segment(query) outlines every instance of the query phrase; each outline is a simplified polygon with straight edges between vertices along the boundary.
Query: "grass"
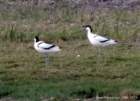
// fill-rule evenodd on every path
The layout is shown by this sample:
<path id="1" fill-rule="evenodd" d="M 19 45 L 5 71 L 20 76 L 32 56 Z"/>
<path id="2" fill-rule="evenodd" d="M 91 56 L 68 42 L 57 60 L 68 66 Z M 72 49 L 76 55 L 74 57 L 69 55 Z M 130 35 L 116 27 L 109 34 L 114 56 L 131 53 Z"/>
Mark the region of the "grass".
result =
<path id="1" fill-rule="evenodd" d="M 1 46 L 1 50 L 0 55 L 1 56 L 0 61 L 0 66 L 1 70 L 0 74 L 1 86 L 0 96 L 2 97 L 6 96 L 10 96 L 17 99 L 24 100 L 29 99 L 34 101 L 39 100 L 46 97 L 51 97 L 65 99 L 73 97 L 92 97 L 97 94 L 102 95 L 119 95 L 120 92 L 127 89 L 133 89 L 136 91 L 140 89 L 139 83 L 140 81 L 139 76 L 140 72 L 139 67 L 140 63 L 139 47 L 132 46 L 128 51 L 128 45 L 121 45 L 114 47 L 103 49 L 101 49 L 102 58 L 95 54 L 97 51 L 96 49 L 90 46 L 86 40 L 76 40 L 72 42 L 68 41 L 63 43 L 63 48 L 62 52 L 54 55 L 50 55 L 50 59 L 51 63 L 50 65 L 45 65 L 43 57 L 34 51 L 32 47 L 32 43 L 16 43 L 14 42 L 10 43 L 8 42 Z M 79 53 L 81 57 L 76 57 Z M 68 51 L 71 50 L 71 52 Z"/>
<path id="2" fill-rule="evenodd" d="M 12 12 L 8 13 L 4 12 L 3 11 L 4 15 L 0 17 L 0 48 L 0 98 L 10 97 L 17 100 L 22 101 L 27 101 L 29 100 L 34 101 L 38 101 L 48 99 L 51 101 L 72 101 L 77 98 L 83 99 L 88 98 L 94 97 L 98 94 L 100 96 L 119 96 L 122 91 L 132 90 L 135 94 L 135 92 L 140 90 L 140 71 L 139 67 L 140 63 L 139 33 L 140 31 L 139 27 L 140 21 L 139 11 L 137 10 L 132 11 L 126 10 L 118 10 L 98 9 L 93 13 L 81 11 L 77 12 L 76 14 L 69 9 L 63 10 L 62 12 L 56 9 L 56 15 L 47 15 L 46 11 L 38 10 L 36 12 L 32 11 L 26 11 L 26 9 L 21 12 L 16 10 Z M 120 41 L 119 45 L 113 47 L 101 48 L 99 54 L 97 49 L 90 45 L 86 38 L 86 36 L 82 30 L 81 25 L 90 23 L 93 27 L 95 32 L 112 37 Z M 37 53 L 33 48 L 33 37 L 38 34 L 45 40 L 58 44 L 62 49 L 61 53 L 50 54 L 50 65 L 45 65 L 43 56 Z M 32 12 L 30 16 L 26 14 L 29 13 Z"/>

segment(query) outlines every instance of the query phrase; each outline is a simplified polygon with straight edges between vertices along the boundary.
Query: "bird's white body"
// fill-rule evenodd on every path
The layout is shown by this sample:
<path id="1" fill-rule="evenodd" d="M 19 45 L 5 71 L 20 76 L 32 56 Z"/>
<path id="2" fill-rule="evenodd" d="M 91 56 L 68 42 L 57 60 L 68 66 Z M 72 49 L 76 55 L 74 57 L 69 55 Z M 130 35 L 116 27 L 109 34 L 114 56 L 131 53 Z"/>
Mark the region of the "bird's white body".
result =
<path id="1" fill-rule="evenodd" d="M 117 44 L 117 41 L 112 39 L 109 39 L 105 37 L 92 33 L 92 31 L 91 27 L 88 27 L 87 25 L 86 29 L 87 33 L 86 31 L 88 39 L 90 43 L 94 46 L 104 46 L 113 45 Z"/>
<path id="2" fill-rule="evenodd" d="M 88 33 L 87 36 L 90 43 L 95 46 L 105 46 L 117 44 L 117 42 L 116 41 L 112 39 L 108 39 L 104 37 L 100 36 L 96 34 Z"/>
<path id="3" fill-rule="evenodd" d="M 44 41 L 40 41 L 38 40 L 37 42 L 37 39 L 34 39 L 34 47 L 36 51 L 43 54 L 54 53 L 60 51 L 60 48 L 58 46 L 51 44 L 45 43 Z"/>

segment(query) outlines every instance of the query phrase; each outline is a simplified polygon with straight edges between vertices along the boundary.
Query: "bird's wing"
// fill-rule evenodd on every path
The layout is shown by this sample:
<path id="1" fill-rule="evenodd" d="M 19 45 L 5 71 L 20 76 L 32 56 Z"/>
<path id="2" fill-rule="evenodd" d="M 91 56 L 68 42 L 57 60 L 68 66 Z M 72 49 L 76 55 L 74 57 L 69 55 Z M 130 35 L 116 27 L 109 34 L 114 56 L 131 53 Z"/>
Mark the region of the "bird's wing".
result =
<path id="1" fill-rule="evenodd" d="M 98 35 L 96 35 L 95 37 L 95 41 L 96 40 L 102 43 L 109 41 L 111 39 Z"/>
<path id="2" fill-rule="evenodd" d="M 49 44 L 42 41 L 39 43 L 38 42 L 38 47 L 41 48 L 46 49 L 50 49 L 56 46 L 53 44 Z"/>

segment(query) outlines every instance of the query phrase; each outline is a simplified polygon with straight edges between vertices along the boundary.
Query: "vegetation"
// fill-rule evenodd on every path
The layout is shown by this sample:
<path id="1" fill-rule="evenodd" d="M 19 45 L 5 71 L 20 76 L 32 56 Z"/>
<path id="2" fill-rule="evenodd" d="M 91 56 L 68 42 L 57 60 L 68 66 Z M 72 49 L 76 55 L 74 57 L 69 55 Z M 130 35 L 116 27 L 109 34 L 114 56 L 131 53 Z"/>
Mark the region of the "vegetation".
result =
<path id="1" fill-rule="evenodd" d="M 93 11 L 76 9 L 76 10 L 69 7 L 61 7 L 60 9 L 52 8 L 54 12 L 50 12 L 50 10 L 42 8 L 38 8 L 37 9 L 35 5 L 34 9 L 22 8 L 5 9 L 2 11 L 0 11 L 0 49 L 0 98 L 6 98 L 10 97 L 11 100 L 28 101 L 43 101 L 44 99 L 48 99 L 51 101 L 72 101 L 77 98 L 82 99 L 95 97 L 98 93 L 99 96 L 120 96 L 121 92 L 125 91 L 130 90 L 134 93 L 140 90 L 140 67 L 140 44 L 139 46 L 140 38 L 140 11 L 137 9 L 130 10 L 124 9 L 97 8 Z M 81 26 L 85 24 L 91 24 L 95 32 L 107 36 L 111 37 L 118 40 L 120 44 L 116 46 L 99 49 L 91 46 L 87 40 L 86 36 Z M 44 61 L 44 57 L 36 52 L 33 48 L 33 39 L 35 35 L 40 35 L 41 38 L 47 41 L 52 42 L 61 46 L 62 50 L 60 53 L 52 54 L 49 55 L 50 59 L 50 64 L 45 65 Z"/>

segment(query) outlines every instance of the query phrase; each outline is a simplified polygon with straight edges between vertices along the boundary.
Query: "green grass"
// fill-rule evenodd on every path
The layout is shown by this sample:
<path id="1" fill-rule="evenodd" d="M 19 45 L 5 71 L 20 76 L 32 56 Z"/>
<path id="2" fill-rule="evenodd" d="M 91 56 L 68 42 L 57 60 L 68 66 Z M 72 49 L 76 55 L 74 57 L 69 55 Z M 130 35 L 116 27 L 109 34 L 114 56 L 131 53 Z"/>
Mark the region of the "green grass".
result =
<path id="1" fill-rule="evenodd" d="M 20 12 L 20 8 L 19 11 L 14 11 L 9 13 L 1 12 L 5 14 L 0 16 L 0 23 L 1 21 L 0 30 L 0 98 L 10 97 L 17 100 L 22 101 L 29 101 L 27 100 L 35 101 L 39 101 L 45 99 L 49 99 L 52 101 L 72 101 L 76 98 L 80 98 L 82 99 L 96 96 L 97 93 L 101 96 L 119 96 L 122 91 L 132 90 L 134 93 L 140 90 L 140 67 L 140 49 L 139 45 L 140 31 L 139 27 L 140 23 L 140 14 L 138 10 L 131 11 L 127 10 L 108 10 L 106 9 L 102 10 L 98 9 L 93 13 L 81 11 L 75 13 L 69 9 L 63 11 L 57 10 L 56 16 L 48 15 L 46 11 L 38 10 L 36 12 L 32 11 L 26 11 Z M 85 24 L 92 24 L 94 31 L 102 35 L 106 35 L 116 39 L 121 43 L 116 46 L 98 49 L 89 44 L 81 26 Z M 47 41 L 53 42 L 57 44 L 62 48 L 61 52 L 54 54 L 50 54 L 49 58 L 51 63 L 45 66 L 44 57 L 38 53 L 33 49 L 33 40 L 34 36 L 39 34 L 41 38 Z"/>
<path id="2" fill-rule="evenodd" d="M 72 42 L 68 41 L 63 43 L 62 51 L 59 53 L 54 55 L 50 55 L 50 65 L 45 65 L 43 57 L 37 53 L 35 51 L 32 47 L 32 43 L 16 43 L 14 42 L 10 43 L 8 42 L 3 45 L 1 44 L 0 56 L 1 56 L 0 61 L 0 70 L 1 68 L 0 74 L 1 86 L 0 84 L 1 89 L 0 94 L 1 97 L 10 96 L 17 99 L 24 100 L 29 99 L 35 101 L 37 101 L 46 97 L 51 97 L 63 99 L 67 99 L 67 98 L 71 99 L 71 97 L 76 97 L 80 98 L 87 97 L 96 96 L 96 94 L 103 95 L 118 95 L 121 91 L 129 89 L 134 89 L 134 91 L 138 91 L 140 88 L 139 84 L 140 80 L 140 71 L 139 67 L 140 63 L 139 47 L 132 46 L 129 50 L 127 45 L 119 45 L 115 47 L 110 47 L 105 49 L 101 49 L 101 56 L 96 55 L 97 51 L 96 48 L 92 47 L 87 41 L 83 40 L 76 40 Z M 80 57 L 76 56 L 80 53 Z"/>

